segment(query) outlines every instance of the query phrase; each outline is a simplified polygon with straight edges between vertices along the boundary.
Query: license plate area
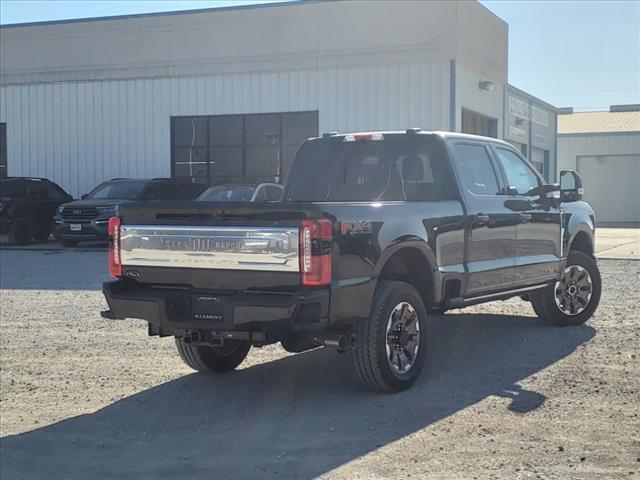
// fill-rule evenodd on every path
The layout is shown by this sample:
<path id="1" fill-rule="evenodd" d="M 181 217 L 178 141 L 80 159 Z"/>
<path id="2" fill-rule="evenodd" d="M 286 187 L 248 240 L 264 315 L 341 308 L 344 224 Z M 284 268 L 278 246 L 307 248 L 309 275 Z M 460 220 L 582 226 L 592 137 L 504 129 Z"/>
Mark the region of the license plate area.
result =
<path id="1" fill-rule="evenodd" d="M 82 229 L 82 224 L 70 224 L 70 231 L 81 231 Z"/>
<path id="2" fill-rule="evenodd" d="M 191 308 L 191 315 L 194 320 L 201 321 L 209 321 L 216 324 L 223 324 L 225 320 L 225 308 L 226 302 L 223 296 L 209 295 L 195 295 L 192 297 Z"/>

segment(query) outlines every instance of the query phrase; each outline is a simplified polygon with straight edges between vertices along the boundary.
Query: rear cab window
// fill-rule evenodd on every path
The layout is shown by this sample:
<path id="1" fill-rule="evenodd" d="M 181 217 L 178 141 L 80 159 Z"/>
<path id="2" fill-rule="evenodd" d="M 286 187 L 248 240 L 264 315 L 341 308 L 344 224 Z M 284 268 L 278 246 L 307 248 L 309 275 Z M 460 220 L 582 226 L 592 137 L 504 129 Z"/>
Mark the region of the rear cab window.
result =
<path id="1" fill-rule="evenodd" d="M 444 144 L 437 136 L 425 134 L 385 134 L 380 140 L 368 139 L 363 141 L 349 139 L 359 137 L 351 135 L 310 140 L 302 144 L 297 154 L 286 184 L 283 198 L 287 201 L 302 202 L 359 202 L 382 201 L 437 201 L 454 199 L 451 176 Z"/>

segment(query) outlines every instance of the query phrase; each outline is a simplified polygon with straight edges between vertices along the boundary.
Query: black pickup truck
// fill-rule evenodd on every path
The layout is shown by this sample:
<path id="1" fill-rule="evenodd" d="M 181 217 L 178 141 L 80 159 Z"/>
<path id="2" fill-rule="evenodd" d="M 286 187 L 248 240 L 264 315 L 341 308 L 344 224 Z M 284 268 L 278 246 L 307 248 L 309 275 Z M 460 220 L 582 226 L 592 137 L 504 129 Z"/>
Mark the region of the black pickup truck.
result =
<path id="1" fill-rule="evenodd" d="M 594 255 L 594 213 L 582 200 L 581 177 L 570 171 L 561 172 L 561 185 L 548 185 L 512 146 L 499 140 L 475 136 L 410 129 L 405 132 L 346 134 L 331 133 L 305 141 L 299 148 L 285 185 L 281 203 L 221 202 L 181 202 L 133 203 L 119 206 L 117 216 L 110 219 L 110 273 L 118 279 L 103 285 L 109 309 L 101 314 L 108 319 L 138 318 L 148 320 L 148 335 L 175 336 L 178 352 L 188 365 L 202 372 L 224 372 L 239 366 L 251 347 L 280 342 L 287 351 L 299 352 L 325 345 L 349 352 L 356 377 L 370 390 L 397 391 L 410 387 L 424 367 L 429 315 L 474 304 L 518 296 L 531 302 L 536 313 L 546 321 L 563 326 L 581 324 L 591 317 L 599 302 L 602 282 Z"/>

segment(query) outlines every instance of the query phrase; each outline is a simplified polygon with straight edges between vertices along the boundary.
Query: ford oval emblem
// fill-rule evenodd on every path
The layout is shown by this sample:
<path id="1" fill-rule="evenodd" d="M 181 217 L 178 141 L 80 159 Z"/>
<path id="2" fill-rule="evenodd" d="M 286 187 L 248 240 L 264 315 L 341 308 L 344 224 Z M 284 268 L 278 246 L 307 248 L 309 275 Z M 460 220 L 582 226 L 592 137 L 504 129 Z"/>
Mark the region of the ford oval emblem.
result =
<path id="1" fill-rule="evenodd" d="M 125 276 L 132 278 L 136 278 L 140 277 L 141 273 L 139 271 L 133 270 L 129 270 L 125 272 Z"/>

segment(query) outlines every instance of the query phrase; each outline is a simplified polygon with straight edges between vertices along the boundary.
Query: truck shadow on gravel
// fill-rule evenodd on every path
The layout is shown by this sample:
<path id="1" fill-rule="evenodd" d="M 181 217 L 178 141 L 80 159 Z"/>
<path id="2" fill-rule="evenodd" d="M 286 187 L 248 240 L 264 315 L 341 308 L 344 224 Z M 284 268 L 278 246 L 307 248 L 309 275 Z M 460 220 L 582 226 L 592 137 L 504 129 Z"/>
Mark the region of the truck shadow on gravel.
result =
<path id="1" fill-rule="evenodd" d="M 511 399 L 496 416 L 524 415 L 544 404 L 545 396 L 522 387 L 517 383 L 562 359 L 595 336 L 592 327 L 561 328 L 545 326 L 537 318 L 494 315 L 453 314 L 431 318 L 428 368 L 411 390 L 396 395 L 374 394 L 360 390 L 352 378 L 347 357 L 328 350 L 317 350 L 258 365 L 228 375 L 212 376 L 192 374 L 127 397 L 94 413 L 71 418 L 31 432 L 2 438 L 2 478 L 63 478 L 68 479 L 115 478 L 209 478 L 220 479 L 247 478 L 313 478 L 452 415 L 493 395 Z M 423 443 L 424 450 L 407 452 L 407 463 L 413 454 L 421 457 L 444 455 Z"/>

